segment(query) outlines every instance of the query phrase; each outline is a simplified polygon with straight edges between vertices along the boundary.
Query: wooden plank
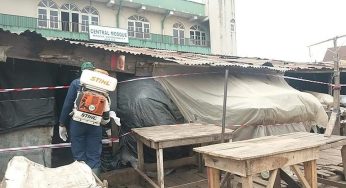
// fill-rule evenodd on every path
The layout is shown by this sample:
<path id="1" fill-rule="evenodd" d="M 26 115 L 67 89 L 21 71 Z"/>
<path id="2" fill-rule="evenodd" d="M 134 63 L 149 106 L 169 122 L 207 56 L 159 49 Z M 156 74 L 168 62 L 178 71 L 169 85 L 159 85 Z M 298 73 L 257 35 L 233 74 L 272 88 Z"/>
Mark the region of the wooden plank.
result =
<path id="1" fill-rule="evenodd" d="M 250 176 L 242 177 L 242 188 L 253 188 L 254 187 L 253 184 L 253 178 L 250 174 Z"/>
<path id="2" fill-rule="evenodd" d="M 272 171 L 270 175 L 270 177 L 268 181 L 268 183 L 266 187 L 269 188 L 273 188 L 274 186 L 275 181 L 277 176 L 278 169 L 276 169 Z"/>
<path id="3" fill-rule="evenodd" d="M 331 136 L 336 123 L 337 117 L 337 113 L 339 113 L 333 110 L 332 115 L 331 113 L 330 118 L 327 125 L 324 135 L 328 137 Z"/>
<path id="4" fill-rule="evenodd" d="M 341 150 L 341 152 L 343 167 L 345 169 L 343 169 L 345 180 L 346 178 L 346 146 L 344 145 Z"/>
<path id="5" fill-rule="evenodd" d="M 301 182 L 305 188 L 311 188 L 310 184 L 309 183 L 304 176 L 304 175 L 301 171 L 297 165 L 292 165 L 291 168 L 293 172 L 294 170 L 294 172 Z"/>
<path id="6" fill-rule="evenodd" d="M 275 179 L 274 182 L 273 188 L 281 188 L 281 179 L 280 170 L 282 169 L 278 169 L 278 171 Z"/>
<path id="7" fill-rule="evenodd" d="M 191 124 L 169 125 L 165 125 L 149 127 L 139 128 L 132 129 L 133 132 L 137 134 L 142 136 L 147 139 L 154 142 L 170 141 L 188 138 L 193 138 L 214 135 L 219 135 L 221 131 L 221 127 L 214 125 L 210 124 L 204 125 L 206 124 L 198 124 L 194 123 L 196 124 Z M 226 129 L 227 140 L 231 138 L 231 134 L 233 131 L 229 129 Z"/>
<path id="8" fill-rule="evenodd" d="M 271 137 L 271 139 L 267 139 L 262 141 L 252 142 L 254 141 L 243 142 L 239 143 L 235 142 L 203 147 L 195 148 L 193 149 L 198 152 L 216 156 L 220 157 L 224 157 L 239 160 L 244 160 L 248 159 L 268 156 L 287 152 L 300 150 L 308 148 L 316 147 L 322 145 L 326 143 L 326 138 L 321 135 L 306 133 L 307 137 L 296 138 L 284 137 Z M 217 149 L 212 149 L 214 147 Z M 255 150 L 252 148 L 256 148 Z"/>
<path id="9" fill-rule="evenodd" d="M 157 160 L 157 170 L 158 180 L 158 184 L 160 188 L 164 188 L 164 176 L 163 159 L 163 149 L 158 149 L 156 150 Z"/>
<path id="10" fill-rule="evenodd" d="M 318 159 L 319 154 L 319 150 L 317 146 L 316 148 L 312 148 L 306 149 L 299 151 L 295 151 L 273 155 L 271 156 L 248 160 L 250 162 L 249 163 L 246 167 L 246 173 L 247 175 L 259 173 L 263 171 L 268 171 L 284 167 L 289 166 L 307 161 L 312 160 Z"/>
<path id="11" fill-rule="evenodd" d="M 208 167 L 207 168 L 208 183 L 208 187 L 211 188 L 220 188 L 220 170 L 214 168 Z"/>
<path id="12" fill-rule="evenodd" d="M 204 164 L 203 155 L 199 153 L 197 153 L 198 165 L 198 172 L 202 173 L 204 169 Z M 205 145 L 204 144 L 200 144 L 201 147 Z"/>
<path id="13" fill-rule="evenodd" d="M 175 140 L 163 141 L 159 142 L 159 148 L 167 148 L 181 146 L 198 144 L 203 143 L 208 143 L 218 141 L 222 140 L 221 139 L 220 133 L 216 135 L 208 135 L 200 137 L 186 138 L 180 138 Z M 225 138 L 229 138 L 232 136 L 228 135 L 229 136 L 225 135 Z"/>
<path id="14" fill-rule="evenodd" d="M 241 161 L 233 160 L 229 159 L 206 155 L 204 154 L 205 165 L 208 167 L 210 167 L 229 172 L 242 176 L 246 176 L 246 165 L 245 161 Z"/>
<path id="15" fill-rule="evenodd" d="M 138 165 L 138 169 L 142 171 L 144 171 L 144 158 L 143 147 L 143 143 L 139 140 L 137 140 L 137 149 Z"/>
<path id="16" fill-rule="evenodd" d="M 312 188 L 317 188 L 317 169 L 316 160 L 311 160 L 313 161 L 304 162 L 304 170 L 305 176 L 307 180 L 311 187 Z"/>
<path id="17" fill-rule="evenodd" d="M 320 150 L 324 150 L 332 148 L 335 148 L 346 145 L 346 137 L 342 136 L 344 137 L 340 138 L 336 141 L 331 142 L 328 140 L 327 139 L 327 144 L 320 146 Z M 333 134 L 332 136 L 334 136 Z"/>
<path id="18" fill-rule="evenodd" d="M 159 147 L 157 146 L 152 142 L 149 140 L 148 140 L 142 136 L 135 133 L 132 135 L 137 139 L 135 140 L 140 140 L 142 143 L 151 148 L 156 149 Z"/>

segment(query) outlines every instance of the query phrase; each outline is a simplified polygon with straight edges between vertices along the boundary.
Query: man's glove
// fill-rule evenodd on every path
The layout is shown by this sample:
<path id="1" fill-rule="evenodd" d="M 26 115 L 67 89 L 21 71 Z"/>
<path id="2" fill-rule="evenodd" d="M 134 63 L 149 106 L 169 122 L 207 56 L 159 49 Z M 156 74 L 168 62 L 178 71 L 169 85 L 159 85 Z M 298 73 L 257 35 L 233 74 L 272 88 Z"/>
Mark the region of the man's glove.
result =
<path id="1" fill-rule="evenodd" d="M 67 140 L 67 130 L 65 126 L 61 125 L 59 125 L 59 135 L 62 140 L 65 141 Z"/>

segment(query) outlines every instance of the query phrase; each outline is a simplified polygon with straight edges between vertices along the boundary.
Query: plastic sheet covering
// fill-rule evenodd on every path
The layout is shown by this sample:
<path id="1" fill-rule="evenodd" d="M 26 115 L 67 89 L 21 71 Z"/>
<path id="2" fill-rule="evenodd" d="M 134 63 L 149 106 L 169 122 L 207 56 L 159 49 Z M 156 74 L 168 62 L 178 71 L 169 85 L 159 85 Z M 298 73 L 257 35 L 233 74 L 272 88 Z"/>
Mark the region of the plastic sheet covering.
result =
<path id="1" fill-rule="evenodd" d="M 69 165 L 64 166 L 56 168 L 47 168 L 42 165 L 33 162 L 22 156 L 17 156 L 9 161 L 5 176 L 1 184 L 0 188 L 27 188 L 31 187 L 40 188 L 94 188 L 98 187 L 95 179 L 90 168 L 85 163 L 81 162 L 75 162 Z"/>
<path id="2" fill-rule="evenodd" d="M 328 121 L 328 117 L 321 104 L 315 97 L 310 94 L 298 91 L 291 87 L 287 83 L 283 78 L 266 74 L 251 74 L 231 72 L 229 77 L 226 121 L 228 125 L 247 125 L 247 126 L 287 124 L 296 123 L 315 124 L 325 127 Z M 189 121 L 200 122 L 205 122 L 217 124 L 221 125 L 224 88 L 224 71 L 219 74 L 212 74 L 194 75 L 175 77 L 158 78 L 157 80 L 162 84 L 182 113 L 185 118 Z M 161 69 L 155 70 L 155 74 L 162 75 L 176 73 L 180 71 L 184 72 L 191 71 L 186 68 L 180 70 L 177 68 L 173 73 L 171 69 Z"/>
<path id="3" fill-rule="evenodd" d="M 333 96 L 332 96 L 328 94 L 316 92 L 310 91 L 303 91 L 309 93 L 316 97 L 325 108 L 327 110 L 328 110 L 333 107 Z"/>
<path id="4" fill-rule="evenodd" d="M 56 110 L 55 101 L 55 90 L 40 90 L 38 91 L 33 91 L 11 92 L 0 93 L 0 133 L 3 133 L 23 128 L 39 126 L 51 126 L 55 124 L 57 118 L 55 108 Z M 56 67 L 48 64 L 38 63 L 30 61 L 8 59 L 6 63 L 0 63 L 0 88 L 27 88 L 43 86 L 55 86 Z"/>
<path id="5" fill-rule="evenodd" d="M 56 122 L 56 113 L 54 109 L 55 105 L 55 100 L 54 96 L 49 98 L 29 99 L 8 100 L 6 101 L 0 101 L 0 109 L 2 109 L 0 113 L 0 133 L 4 133 L 15 130 L 30 127 L 39 126 L 37 125 L 46 126 L 53 126 Z"/>
<path id="6" fill-rule="evenodd" d="M 136 128 L 154 126 L 174 124 L 184 123 L 184 119 L 176 106 L 165 93 L 161 85 L 153 79 L 144 80 L 119 84 L 118 91 L 118 105 L 117 114 L 121 120 L 121 126 L 120 135 L 130 131 L 132 128 Z M 136 146 L 136 142 L 132 135 L 121 137 L 120 142 L 121 148 L 127 150 L 124 152 L 129 152 L 131 156 L 137 157 Z M 171 150 L 167 149 L 164 156 L 168 159 L 185 155 L 183 149 L 178 148 Z M 155 162 L 156 156 L 154 152 L 145 147 L 144 150 L 146 162 Z"/>
<path id="7" fill-rule="evenodd" d="M 340 105 L 344 107 L 346 107 L 346 95 L 340 95 Z"/>

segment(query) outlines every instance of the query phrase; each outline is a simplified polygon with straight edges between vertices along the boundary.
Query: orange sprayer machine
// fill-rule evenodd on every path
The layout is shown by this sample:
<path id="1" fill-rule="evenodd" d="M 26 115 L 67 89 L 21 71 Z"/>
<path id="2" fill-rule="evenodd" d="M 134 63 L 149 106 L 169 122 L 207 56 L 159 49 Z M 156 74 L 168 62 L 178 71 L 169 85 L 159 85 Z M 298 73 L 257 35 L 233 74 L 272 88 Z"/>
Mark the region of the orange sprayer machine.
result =
<path id="1" fill-rule="evenodd" d="M 114 78 L 102 73 L 94 71 L 88 70 L 83 70 L 80 80 L 81 86 L 81 90 L 77 93 L 77 97 L 75 101 L 72 118 L 73 120 L 93 125 L 99 126 L 100 124 L 104 124 L 103 117 L 105 112 L 109 112 L 110 108 L 110 103 L 111 103 L 108 92 L 115 90 L 117 83 L 117 79 Z"/>

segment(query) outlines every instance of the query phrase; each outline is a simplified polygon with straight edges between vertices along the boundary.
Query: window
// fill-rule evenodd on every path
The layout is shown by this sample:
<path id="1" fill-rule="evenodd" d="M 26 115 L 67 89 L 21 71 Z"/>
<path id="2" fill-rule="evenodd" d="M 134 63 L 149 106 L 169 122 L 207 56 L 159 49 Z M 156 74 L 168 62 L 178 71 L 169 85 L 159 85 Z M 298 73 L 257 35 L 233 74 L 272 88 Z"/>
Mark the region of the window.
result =
<path id="1" fill-rule="evenodd" d="M 184 29 L 185 29 L 183 25 L 180 23 L 175 23 L 173 26 L 173 43 L 176 44 L 184 45 L 185 43 Z"/>
<path id="2" fill-rule="evenodd" d="M 198 45 L 205 46 L 207 45 L 206 38 L 206 33 L 200 26 L 196 25 L 195 25 L 190 28 L 190 43 L 194 45 Z"/>
<path id="3" fill-rule="evenodd" d="M 149 21 L 144 17 L 135 15 L 128 18 L 128 33 L 129 37 L 132 37 L 146 39 L 150 38 L 150 26 Z"/>
<path id="4" fill-rule="evenodd" d="M 41 0 L 38 5 L 38 27 L 46 28 L 57 29 L 59 28 L 58 19 L 59 15 L 58 14 L 58 7 L 56 3 L 54 1 L 50 0 Z"/>
<path id="5" fill-rule="evenodd" d="M 99 25 L 99 14 L 97 10 L 94 7 L 88 6 L 81 11 L 82 14 L 81 19 L 81 31 L 84 32 L 88 32 L 89 30 L 89 25 Z"/>
<path id="6" fill-rule="evenodd" d="M 61 6 L 61 28 L 63 31 L 67 31 L 78 32 L 79 30 L 79 10 L 77 6 L 76 5 L 67 3 Z"/>

